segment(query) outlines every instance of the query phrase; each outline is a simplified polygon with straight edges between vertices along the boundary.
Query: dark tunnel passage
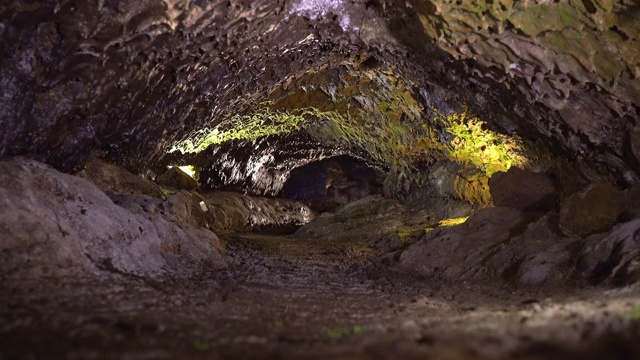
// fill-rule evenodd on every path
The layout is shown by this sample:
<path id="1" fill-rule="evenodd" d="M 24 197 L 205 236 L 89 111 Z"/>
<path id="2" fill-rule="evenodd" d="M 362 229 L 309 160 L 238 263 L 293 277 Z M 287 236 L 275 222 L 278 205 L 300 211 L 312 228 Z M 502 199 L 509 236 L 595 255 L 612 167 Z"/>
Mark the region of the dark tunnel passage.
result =
<path id="1" fill-rule="evenodd" d="M 383 171 L 370 167 L 364 162 L 349 156 L 338 156 L 307 164 L 292 170 L 279 195 L 284 198 L 296 200 L 305 203 L 313 210 L 319 213 L 333 210 L 337 207 L 372 195 L 383 194 L 383 183 L 386 175 Z"/>
<path id="2" fill-rule="evenodd" d="M 640 3 L 630 0 L 491 1 L 415 0 L 0 0 L 0 359 L 640 359 L 640 303 Z"/>

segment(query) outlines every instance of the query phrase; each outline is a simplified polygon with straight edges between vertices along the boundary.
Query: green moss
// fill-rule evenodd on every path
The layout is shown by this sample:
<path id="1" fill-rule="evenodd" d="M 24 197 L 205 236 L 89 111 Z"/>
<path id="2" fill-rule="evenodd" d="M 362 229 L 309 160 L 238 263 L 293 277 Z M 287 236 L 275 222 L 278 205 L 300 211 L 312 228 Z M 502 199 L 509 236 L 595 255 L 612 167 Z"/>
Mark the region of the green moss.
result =
<path id="1" fill-rule="evenodd" d="M 329 338 L 334 340 L 338 340 L 349 334 L 349 330 L 345 328 L 341 327 L 334 327 L 332 328 L 324 328 L 323 331 L 324 335 Z"/>
<path id="2" fill-rule="evenodd" d="M 498 171 L 505 171 L 514 165 L 521 166 L 526 165 L 526 159 L 522 154 L 522 148 L 518 140 L 495 132 L 484 128 L 486 124 L 481 120 L 472 116 L 468 116 L 466 112 L 450 114 L 446 118 L 447 130 L 453 137 L 452 141 L 448 144 L 448 151 L 455 160 L 463 164 L 470 164 L 482 170 L 489 177 L 494 173 Z"/>
<path id="3" fill-rule="evenodd" d="M 189 139 L 179 142 L 172 147 L 168 152 L 195 153 L 200 152 L 212 145 L 219 144 L 229 141 L 239 139 L 252 140 L 261 137 L 276 134 L 289 132 L 299 127 L 300 123 L 304 120 L 303 116 L 287 112 L 275 112 L 265 106 L 257 111 L 248 115 L 234 115 L 227 121 L 213 128 L 204 128 L 194 133 Z"/>
<path id="4" fill-rule="evenodd" d="M 351 328 L 343 327 L 339 327 L 323 328 L 322 331 L 323 334 L 330 339 L 338 340 L 350 335 L 359 335 L 364 334 L 365 330 L 362 326 L 356 325 Z"/>
<path id="5" fill-rule="evenodd" d="M 572 27 L 576 28 L 580 27 L 581 21 L 576 17 L 575 10 L 569 3 L 560 3 L 558 4 L 541 4 L 525 7 L 520 11 L 513 13 L 509 20 L 514 26 L 530 36 L 535 36 L 546 31 L 558 31 L 568 27 Z"/>
<path id="6" fill-rule="evenodd" d="M 193 345 L 194 349 L 200 352 L 204 352 L 208 350 L 210 348 L 208 343 L 204 342 L 194 342 Z"/>
<path id="7" fill-rule="evenodd" d="M 484 122 L 463 112 L 447 115 L 440 114 L 436 108 L 423 109 L 413 95 L 416 90 L 411 82 L 398 75 L 391 69 L 363 69 L 356 64 L 342 68 L 339 73 L 331 72 L 309 71 L 297 77 L 297 89 L 285 84 L 271 91 L 273 101 L 259 104 L 257 110 L 231 116 L 219 125 L 194 132 L 189 138 L 174 145 L 171 150 L 186 153 L 200 152 L 209 146 L 233 140 L 252 140 L 260 137 L 299 130 L 304 131 L 327 146 L 348 149 L 367 154 L 372 161 L 407 174 L 412 180 L 421 179 L 417 174 L 416 164 L 428 164 L 438 161 L 457 161 L 465 172 L 456 179 L 454 196 L 481 205 L 489 202 L 487 178 L 496 171 L 504 171 L 514 165 L 522 165 L 525 160 L 520 154 L 518 141 L 485 128 Z M 323 84 L 322 91 L 318 90 L 313 96 L 306 90 L 310 84 Z M 436 102 L 443 98 L 448 101 L 445 90 L 431 95 Z M 418 229 L 406 229 L 398 234 L 402 240 Z"/>
<path id="8" fill-rule="evenodd" d="M 417 232 L 422 230 L 427 231 L 429 231 L 433 229 L 433 227 L 429 227 L 419 226 L 420 227 L 415 227 L 403 228 L 397 231 L 398 232 L 394 235 L 397 235 L 399 239 L 403 242 L 411 235 Z"/>

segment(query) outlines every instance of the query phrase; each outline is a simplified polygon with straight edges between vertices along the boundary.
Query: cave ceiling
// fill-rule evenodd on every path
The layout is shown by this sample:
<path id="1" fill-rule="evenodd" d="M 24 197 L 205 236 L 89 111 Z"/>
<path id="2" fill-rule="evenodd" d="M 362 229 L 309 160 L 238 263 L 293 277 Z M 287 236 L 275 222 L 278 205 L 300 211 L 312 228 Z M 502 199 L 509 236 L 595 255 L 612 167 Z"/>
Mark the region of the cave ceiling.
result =
<path id="1" fill-rule="evenodd" d="M 291 169 L 317 159 L 346 153 L 357 157 L 381 169 L 413 173 L 440 161 L 455 161 L 467 164 L 487 175 L 514 165 L 552 171 L 560 164 L 572 163 L 582 177 L 610 179 L 625 185 L 640 183 L 640 3 L 626 0 L 497 1 L 393 0 L 251 0 L 35 1 L 17 0 L 0 4 L 0 157 L 24 155 L 41 159 L 67 171 L 77 171 L 91 154 L 106 157 L 141 174 L 158 172 L 168 165 L 194 164 L 202 170 L 201 183 L 213 188 L 239 182 L 259 193 L 276 193 Z"/>

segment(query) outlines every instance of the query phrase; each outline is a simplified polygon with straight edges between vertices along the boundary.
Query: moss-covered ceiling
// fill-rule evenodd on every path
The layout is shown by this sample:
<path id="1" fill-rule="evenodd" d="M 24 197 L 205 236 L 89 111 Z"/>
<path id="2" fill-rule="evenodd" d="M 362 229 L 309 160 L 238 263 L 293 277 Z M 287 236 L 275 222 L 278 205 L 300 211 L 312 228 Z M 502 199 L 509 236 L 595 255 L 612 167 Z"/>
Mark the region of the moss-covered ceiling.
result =
<path id="1" fill-rule="evenodd" d="M 140 173 L 182 163 L 196 164 L 206 176 L 200 182 L 211 187 L 230 185 L 260 193 L 276 193 L 290 169 L 326 156 L 349 153 L 376 166 L 418 179 L 434 163 L 453 162 L 481 177 L 514 164 L 553 171 L 560 177 L 576 171 L 578 177 L 607 178 L 626 185 L 639 183 L 640 165 L 640 29 L 640 5 L 633 1 L 469 1 L 331 0 L 255 1 L 155 0 L 35 1 L 19 0 L 0 4 L 0 128 L 0 157 L 23 155 L 37 157 L 69 171 L 78 169 L 91 153 L 106 156 Z"/>

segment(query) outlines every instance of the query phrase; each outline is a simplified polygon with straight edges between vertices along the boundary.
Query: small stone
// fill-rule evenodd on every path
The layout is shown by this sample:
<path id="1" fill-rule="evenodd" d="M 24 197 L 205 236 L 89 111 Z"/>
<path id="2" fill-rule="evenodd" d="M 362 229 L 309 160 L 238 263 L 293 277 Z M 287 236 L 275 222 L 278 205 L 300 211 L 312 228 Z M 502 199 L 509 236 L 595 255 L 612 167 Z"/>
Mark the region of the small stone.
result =
<path id="1" fill-rule="evenodd" d="M 601 233 L 611 229 L 625 209 L 625 204 L 624 193 L 609 183 L 597 183 L 589 186 L 585 189 L 566 198 L 562 203 L 560 211 L 560 227 L 563 233 L 569 236 L 584 237 L 592 234 Z"/>
<path id="2" fill-rule="evenodd" d="M 534 172 L 512 167 L 506 172 L 498 172 L 494 174 L 489 181 L 490 192 L 495 206 L 501 206 L 524 210 L 550 210 L 556 206 L 558 195 L 557 189 L 553 181 L 547 174 Z"/>

